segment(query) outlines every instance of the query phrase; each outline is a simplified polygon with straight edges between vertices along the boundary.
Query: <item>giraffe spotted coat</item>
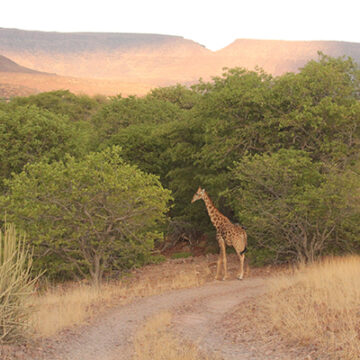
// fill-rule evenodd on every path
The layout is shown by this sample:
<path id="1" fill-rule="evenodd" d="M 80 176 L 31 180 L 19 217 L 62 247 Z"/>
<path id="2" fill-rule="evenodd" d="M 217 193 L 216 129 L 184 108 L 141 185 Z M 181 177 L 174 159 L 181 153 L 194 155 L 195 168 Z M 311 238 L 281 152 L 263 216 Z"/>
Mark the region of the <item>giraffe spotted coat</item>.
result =
<path id="1" fill-rule="evenodd" d="M 220 252 L 217 264 L 216 280 L 218 279 L 221 271 L 221 265 L 222 263 L 224 272 L 223 277 L 224 281 L 227 277 L 227 268 L 226 249 L 226 245 L 233 246 L 239 258 L 240 264 L 237 278 L 241 280 L 243 278 L 245 253 L 247 244 L 247 235 L 245 229 L 241 226 L 233 223 L 215 207 L 206 191 L 200 187 L 194 195 L 191 202 L 201 199 L 204 201 L 211 221 L 216 229 L 216 237 L 219 244 Z"/>

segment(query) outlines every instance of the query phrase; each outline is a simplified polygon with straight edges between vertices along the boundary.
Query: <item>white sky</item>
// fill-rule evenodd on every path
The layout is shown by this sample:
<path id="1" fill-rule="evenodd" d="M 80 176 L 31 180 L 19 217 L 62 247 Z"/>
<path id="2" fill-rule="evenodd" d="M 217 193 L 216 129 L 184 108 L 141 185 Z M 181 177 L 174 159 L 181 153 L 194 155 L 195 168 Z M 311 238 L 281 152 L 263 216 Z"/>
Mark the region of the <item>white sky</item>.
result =
<path id="1" fill-rule="evenodd" d="M 238 38 L 289 40 L 338 40 L 354 42 L 360 42 L 360 0 L 205 0 L 56 0 L 2 0 L 0 8 L 0 27 L 33 30 L 72 32 L 125 32 L 179 35 L 198 42 L 212 50 L 217 50 L 228 45 Z"/>

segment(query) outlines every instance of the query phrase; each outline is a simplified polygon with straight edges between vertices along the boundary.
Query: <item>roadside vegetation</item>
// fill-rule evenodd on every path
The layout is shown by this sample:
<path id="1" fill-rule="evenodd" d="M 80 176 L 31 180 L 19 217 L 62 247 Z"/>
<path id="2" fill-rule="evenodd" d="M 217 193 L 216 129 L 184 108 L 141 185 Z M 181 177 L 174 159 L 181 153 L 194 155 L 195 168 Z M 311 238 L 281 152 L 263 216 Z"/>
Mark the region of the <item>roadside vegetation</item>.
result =
<path id="1" fill-rule="evenodd" d="M 256 337 L 268 341 L 278 334 L 281 343 L 288 348 L 297 347 L 303 349 L 303 354 L 309 354 L 310 359 L 338 359 L 351 360 L 360 358 L 360 307 L 360 256 L 348 256 L 347 257 L 327 258 L 319 262 L 305 266 L 301 266 L 292 274 L 283 274 L 270 280 L 270 291 L 261 299 L 257 299 L 255 308 L 251 305 L 252 318 L 247 320 L 252 324 L 246 325 L 241 319 L 238 327 L 251 326 L 256 333 Z M 240 309 L 238 315 L 240 320 L 245 309 Z M 271 345 L 278 348 L 278 337 L 276 343 Z"/>
<path id="2" fill-rule="evenodd" d="M 32 314 L 32 309 L 30 305 L 31 299 L 34 292 L 34 285 L 36 278 L 31 278 L 32 255 L 28 245 L 26 243 L 24 235 L 18 234 L 14 226 L 10 224 L 5 223 L 3 228 L 0 232 L 0 342 L 15 342 L 23 340 L 28 335 L 31 330 L 29 319 Z"/>
<path id="3" fill-rule="evenodd" d="M 7 219 L 20 232 L 26 233 L 25 245 L 33 250 L 32 278 L 43 272 L 41 284 L 57 284 L 69 281 L 89 281 L 98 288 L 104 283 L 122 276 L 129 270 L 160 261 L 159 250 L 183 240 L 190 245 L 173 257 L 185 258 L 197 247 L 204 253 L 217 251 L 214 230 L 202 203 L 189 204 L 198 185 L 205 188 L 220 211 L 234 221 L 247 227 L 249 246 L 248 259 L 252 265 L 295 263 L 312 263 L 324 256 L 337 256 L 360 252 L 360 70 L 351 59 L 330 57 L 319 53 L 319 59 L 311 61 L 298 72 L 274 77 L 260 70 L 250 71 L 241 68 L 225 69 L 223 75 L 206 82 L 200 81 L 191 87 L 179 85 L 152 90 L 146 97 L 98 97 L 76 96 L 67 91 L 58 91 L 13 99 L 8 103 L 0 102 L 0 220 Z M 91 308 L 98 291 L 76 296 L 90 299 L 85 308 Z"/>

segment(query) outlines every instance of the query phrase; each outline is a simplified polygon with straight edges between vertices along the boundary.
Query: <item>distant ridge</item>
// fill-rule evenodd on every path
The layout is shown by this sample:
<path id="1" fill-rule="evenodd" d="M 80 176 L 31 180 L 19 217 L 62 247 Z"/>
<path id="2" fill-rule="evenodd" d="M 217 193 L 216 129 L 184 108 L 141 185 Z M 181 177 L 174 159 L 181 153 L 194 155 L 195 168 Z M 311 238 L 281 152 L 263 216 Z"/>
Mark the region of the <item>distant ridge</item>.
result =
<path id="1" fill-rule="evenodd" d="M 245 67 L 252 68 L 257 64 L 268 72 L 277 75 L 287 72 L 296 72 L 311 59 L 317 59 L 318 50 L 333 57 L 350 56 L 360 65 L 360 43 L 345 42 L 339 41 L 299 41 L 269 40 L 237 39 L 231 44 L 219 51 L 218 54 L 226 58 L 231 59 L 231 64 L 240 63 Z"/>
<path id="2" fill-rule="evenodd" d="M 89 78 L 104 78 L 111 79 L 115 78 L 127 81 L 152 80 L 156 83 L 168 83 L 174 81 L 193 80 L 209 73 L 205 71 L 195 76 L 197 70 L 187 69 L 190 58 L 194 64 L 211 55 L 211 51 L 191 40 L 178 36 L 147 34 L 99 33 L 69 33 L 30 31 L 0 28 L 0 53 L 30 68 L 45 72 L 56 73 L 63 76 L 71 76 Z"/>
<path id="3" fill-rule="evenodd" d="M 0 28 L 0 48 L 6 48 L 7 50 L 22 51 L 69 53 L 75 53 L 87 51 L 104 51 L 127 50 L 135 48 L 148 47 L 155 47 L 165 45 L 170 42 L 174 43 L 179 42 L 186 41 L 182 36 L 152 34 L 130 33 L 109 33 L 75 32 L 70 33 L 38 31 L 34 31 Z"/>
<path id="4" fill-rule="evenodd" d="M 0 28 L 0 54 L 27 68 L 46 73 L 57 73 L 61 78 L 43 79 L 35 79 L 36 74 L 26 76 L 26 84 L 22 82 L 21 74 L 16 77 L 16 84 L 38 89 L 40 91 L 65 87 L 71 91 L 89 93 L 103 93 L 107 95 L 114 95 L 118 93 L 129 94 L 130 90 L 141 96 L 152 87 L 172 85 L 178 83 L 189 84 L 197 82 L 201 78 L 207 80 L 222 73 L 224 67 L 244 67 L 250 70 L 259 67 L 274 75 L 280 75 L 287 72 L 296 72 L 310 60 L 318 58 L 318 50 L 333 57 L 350 56 L 360 64 L 360 43 L 333 41 L 291 41 L 239 39 L 222 49 L 214 52 L 195 42 L 180 36 L 149 34 L 111 33 L 71 33 L 32 31 Z M 2 80 L 0 75 L 0 83 L 15 81 L 15 77 Z M 131 84 L 129 91 L 126 84 Z"/>
<path id="5" fill-rule="evenodd" d="M 37 74 L 45 74 L 45 73 L 24 67 L 19 65 L 10 59 L 2 55 L 0 55 L 0 72 L 18 73 Z"/>

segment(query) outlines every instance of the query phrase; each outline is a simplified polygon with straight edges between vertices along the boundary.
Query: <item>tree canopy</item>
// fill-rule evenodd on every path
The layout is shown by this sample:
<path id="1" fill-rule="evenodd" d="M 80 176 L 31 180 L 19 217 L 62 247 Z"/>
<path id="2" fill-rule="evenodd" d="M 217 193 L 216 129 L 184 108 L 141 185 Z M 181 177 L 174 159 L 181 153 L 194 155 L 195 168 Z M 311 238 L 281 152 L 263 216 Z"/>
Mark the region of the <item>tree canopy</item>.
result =
<path id="1" fill-rule="evenodd" d="M 43 159 L 50 161 L 62 159 L 66 153 L 78 156 L 86 151 L 86 142 L 84 137 L 76 131 L 77 129 L 70 121 L 67 116 L 56 114 L 47 110 L 41 109 L 35 106 L 12 106 L 9 105 L 2 110 L 0 108 L 0 179 L 8 178 L 12 172 L 19 173 L 25 164 L 36 162 Z"/>
<path id="2" fill-rule="evenodd" d="M 65 160 L 50 163 L 42 162 L 25 166 L 24 171 L 7 181 L 8 195 L 1 199 L 1 207 L 7 211 L 7 218 L 26 232 L 39 257 L 46 254 L 58 256 L 80 275 L 86 276 L 89 272 L 94 283 L 98 283 L 101 279 L 104 271 L 115 268 L 124 268 L 139 263 L 144 263 L 153 248 L 155 241 L 161 238 L 160 226 L 164 222 L 170 198 L 170 192 L 162 187 L 156 176 L 142 172 L 134 166 L 125 163 L 121 158 L 121 148 L 112 147 L 98 153 L 90 153 L 83 159 L 78 160 L 68 155 Z M 55 273 L 50 261 L 45 266 Z"/>

